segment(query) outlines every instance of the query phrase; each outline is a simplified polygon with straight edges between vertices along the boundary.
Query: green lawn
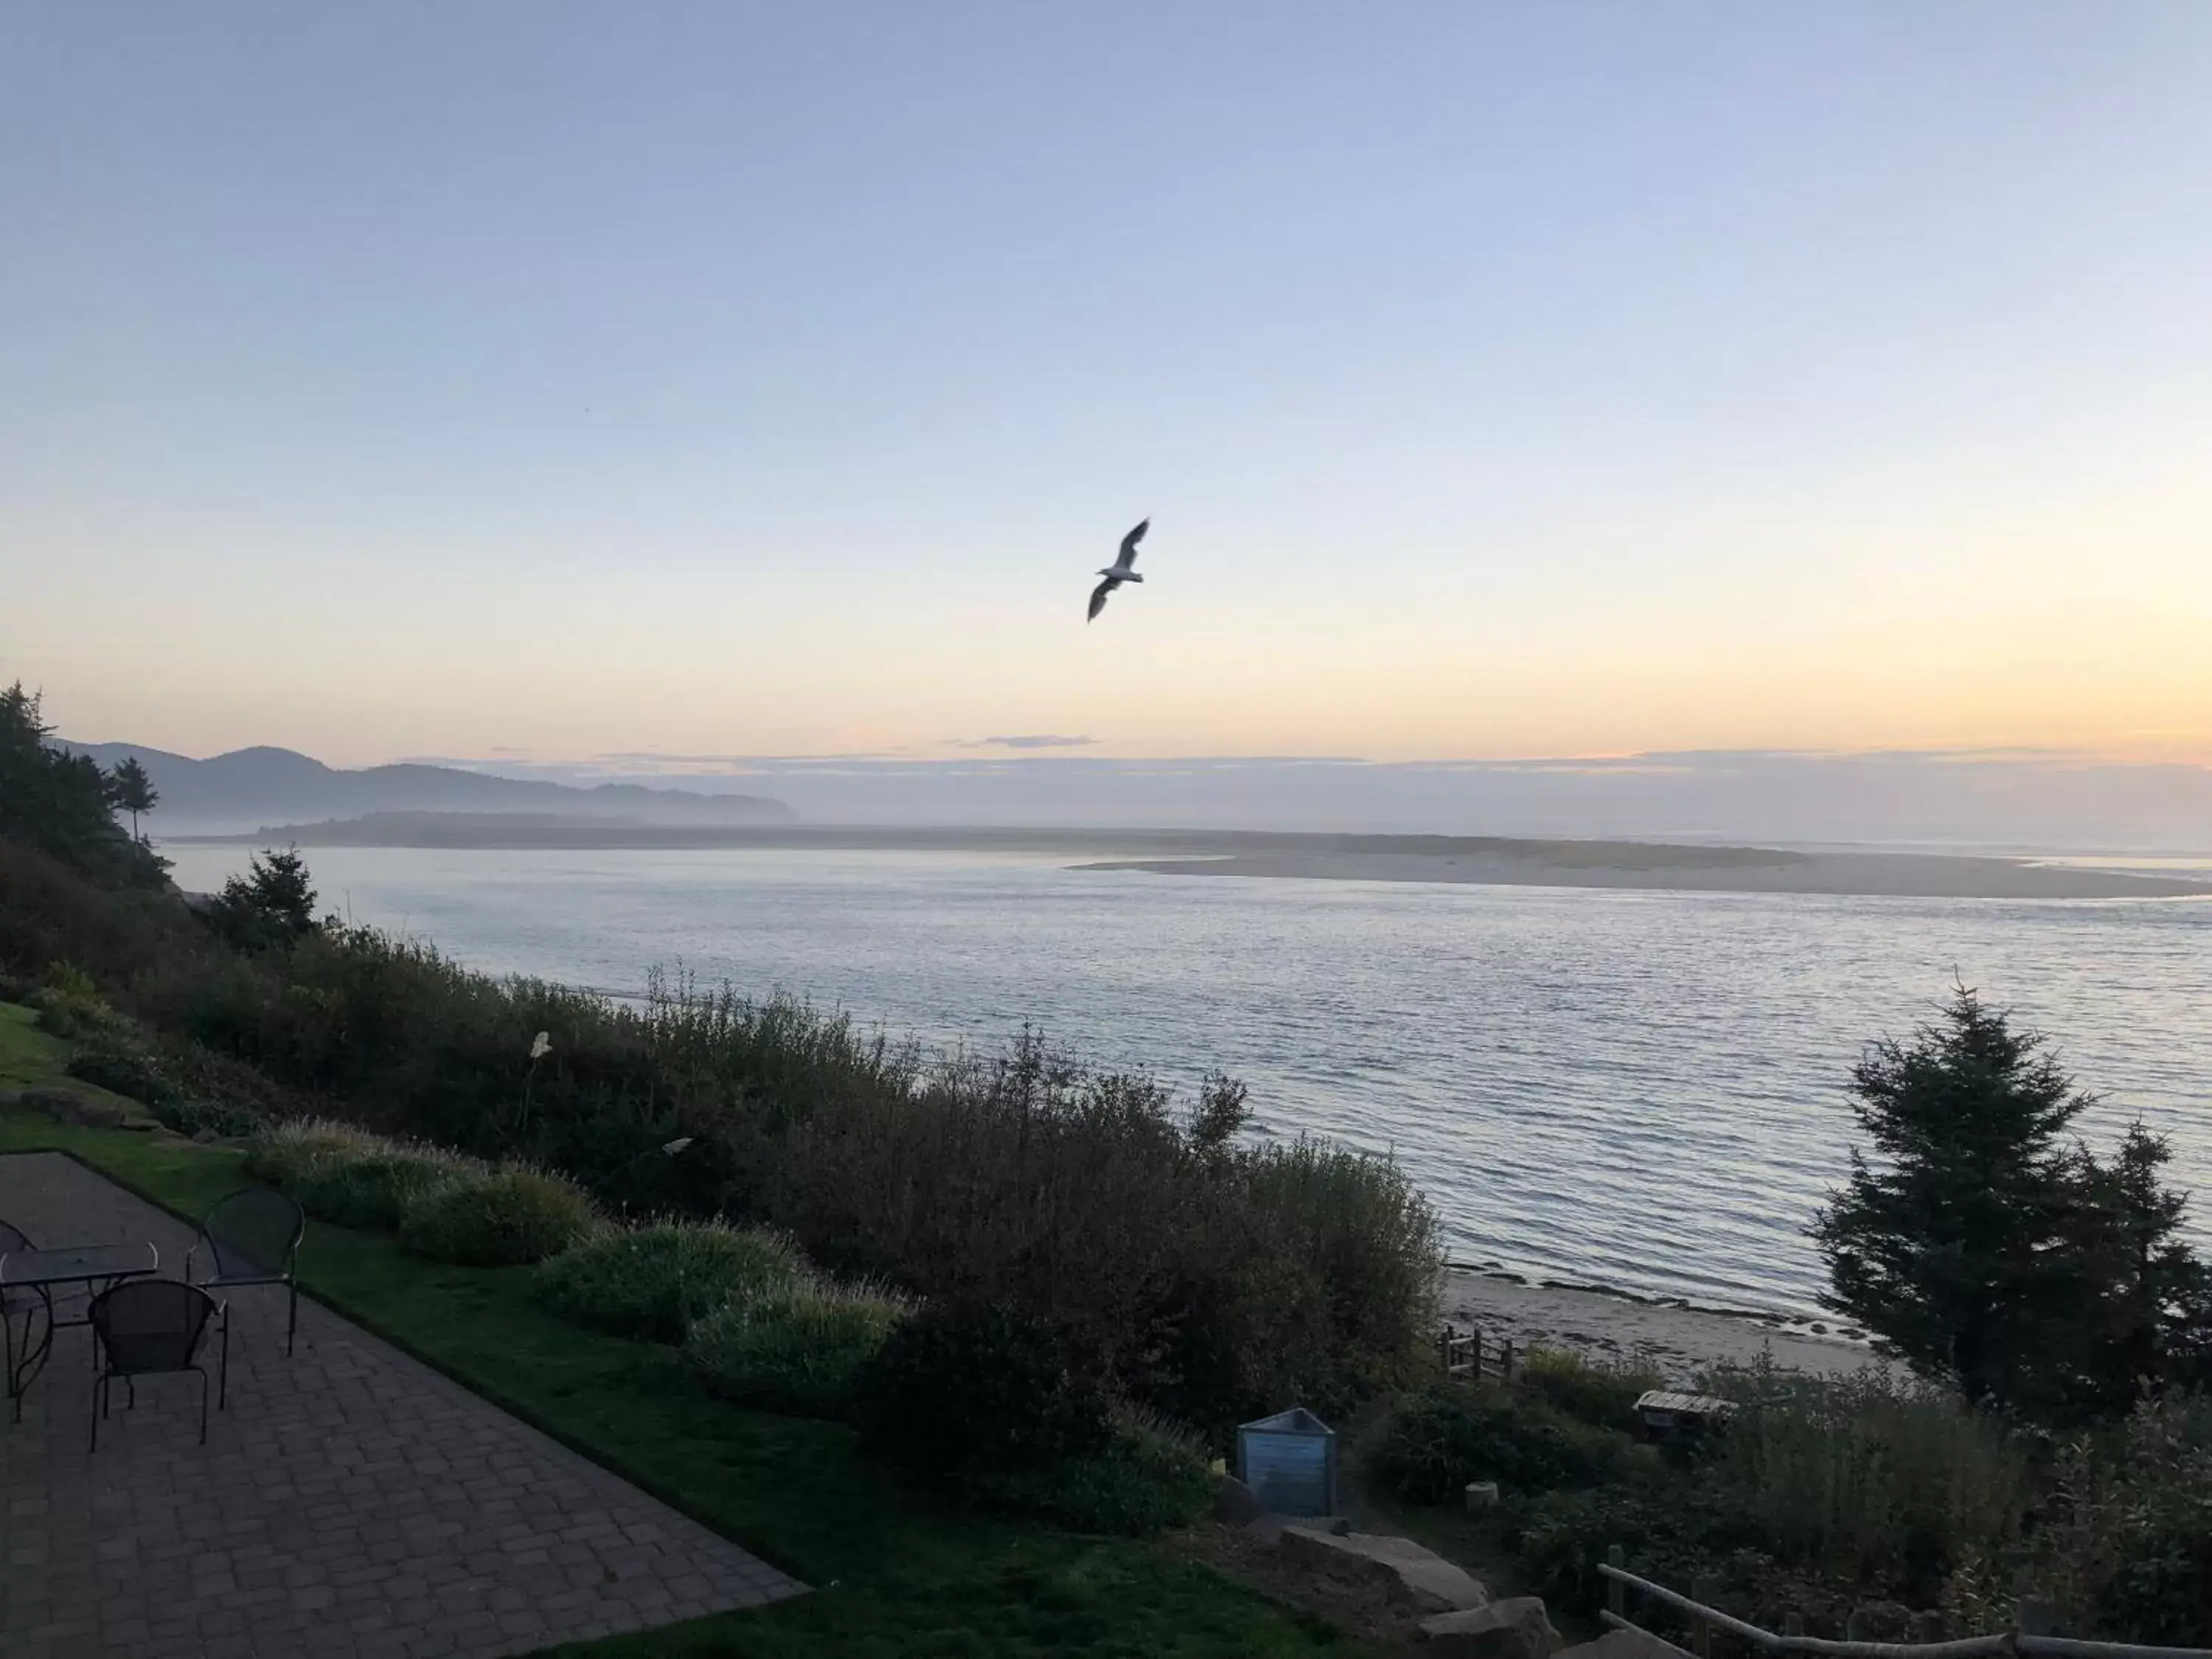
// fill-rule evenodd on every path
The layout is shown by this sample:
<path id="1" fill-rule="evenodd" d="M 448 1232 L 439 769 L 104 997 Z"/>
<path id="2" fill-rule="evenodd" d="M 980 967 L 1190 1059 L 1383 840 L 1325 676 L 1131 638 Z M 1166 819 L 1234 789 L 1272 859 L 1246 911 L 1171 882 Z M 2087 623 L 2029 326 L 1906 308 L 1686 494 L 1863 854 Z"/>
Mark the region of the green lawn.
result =
<path id="1" fill-rule="evenodd" d="M 66 1048 L 37 1029 L 35 1011 L 20 1005 L 0 1002 L 0 1091 L 65 1090 L 89 1100 L 115 1104 L 137 1120 L 148 1121 L 149 1115 L 140 1103 L 70 1076 L 65 1073 Z"/>
<path id="2" fill-rule="evenodd" d="M 527 1299 L 527 1270 L 448 1268 L 404 1255 L 389 1237 L 312 1224 L 301 1259 L 301 1284 L 317 1297 L 817 1588 L 779 1607 L 557 1651 L 571 1656 L 978 1656 L 1067 1654 L 1149 1656 L 1346 1654 L 1355 1650 L 1340 1634 L 1179 1557 L 1173 1539 L 1155 1543 L 1082 1539 L 946 1509 L 900 1486 L 859 1455 L 851 1432 L 836 1425 L 739 1411 L 714 1401 L 688 1382 L 669 1349 L 596 1334 L 552 1319 Z M 240 1182 L 238 1152 L 144 1133 L 68 1127 L 21 1110 L 0 1111 L 0 1152 L 64 1149 L 155 1202 L 193 1217 Z M 59 1075 L 58 1046 L 0 1004 L 0 1076 L 2 1087 L 36 1086 Z"/>

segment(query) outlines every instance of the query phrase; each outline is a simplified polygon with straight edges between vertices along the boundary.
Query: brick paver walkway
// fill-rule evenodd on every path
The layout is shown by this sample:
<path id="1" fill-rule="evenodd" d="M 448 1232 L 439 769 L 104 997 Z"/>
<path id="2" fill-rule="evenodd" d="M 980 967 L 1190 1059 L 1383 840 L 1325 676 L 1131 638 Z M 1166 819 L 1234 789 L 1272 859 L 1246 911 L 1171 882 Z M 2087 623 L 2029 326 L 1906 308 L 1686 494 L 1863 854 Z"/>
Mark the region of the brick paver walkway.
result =
<path id="1" fill-rule="evenodd" d="M 63 1330 L 48 1370 L 29 1388 L 20 1426 L 0 1416 L 0 1654 L 9 1659 L 74 1659 L 75 1655 L 336 1659 L 523 1654 L 551 1643 L 633 1631 L 792 1595 L 801 1585 L 334 1314 L 301 1299 L 297 1357 L 284 1358 L 281 1291 L 233 1291 L 228 1411 L 211 1414 L 208 1445 L 198 1444 L 198 1384 L 188 1376 L 141 1380 L 133 1412 L 117 1386 L 97 1452 L 89 1452 L 90 1334 Z M 167 1275 L 181 1270 L 191 1231 L 68 1158 L 40 1154 L 0 1157 L 0 1214 L 43 1244 L 152 1239 Z"/>

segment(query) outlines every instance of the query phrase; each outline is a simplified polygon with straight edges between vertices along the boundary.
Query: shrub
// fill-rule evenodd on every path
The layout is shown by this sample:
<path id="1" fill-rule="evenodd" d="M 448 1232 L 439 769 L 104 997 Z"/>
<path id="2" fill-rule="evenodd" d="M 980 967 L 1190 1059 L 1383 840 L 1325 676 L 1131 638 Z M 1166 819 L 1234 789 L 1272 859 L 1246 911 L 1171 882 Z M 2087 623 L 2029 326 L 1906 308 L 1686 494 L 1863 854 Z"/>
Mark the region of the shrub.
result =
<path id="1" fill-rule="evenodd" d="M 969 1484 L 971 1495 L 991 1506 L 1077 1532 L 1140 1536 L 1190 1523 L 1206 1512 L 1212 1502 L 1213 1481 L 1201 1442 L 1146 1412 L 1126 1408 L 1115 1413 L 1112 1437 L 1101 1452 L 1066 1459 L 1051 1469 L 977 1477 Z"/>
<path id="2" fill-rule="evenodd" d="M 110 1036 L 82 1044 L 70 1058 L 67 1067 L 69 1074 L 120 1095 L 129 1097 L 156 1109 L 179 1098 L 179 1091 L 149 1054 Z"/>
<path id="3" fill-rule="evenodd" d="M 751 1297 L 732 1300 L 692 1326 L 684 1345 L 684 1360 L 711 1391 L 735 1402 L 790 1415 L 843 1419 L 853 1415 L 858 1379 L 911 1310 L 906 1299 L 866 1286 L 841 1286 L 807 1277 Z"/>
<path id="4" fill-rule="evenodd" d="M 1048 1469 L 1066 1459 L 1101 1453 L 1109 1440 L 1108 1402 L 1095 1356 L 1079 1333 L 999 1302 L 963 1299 L 928 1305 L 896 1330 L 861 1377 L 857 1407 L 864 1437 L 872 1449 L 929 1482 L 954 1486 L 970 1478 Z"/>
<path id="5" fill-rule="evenodd" d="M 342 1226 L 387 1231 L 398 1230 L 410 1208 L 460 1185 L 484 1179 L 484 1167 L 477 1161 L 437 1148 L 395 1141 L 383 1141 L 355 1153 L 331 1157 L 311 1164 L 295 1176 L 289 1188 L 309 1214 Z"/>
<path id="6" fill-rule="evenodd" d="M 1986 1634 L 1996 1593 L 2008 1584 L 2033 1486 L 2029 1443 L 1999 1420 L 1970 1410 L 1954 1395 L 1875 1370 L 1832 1378 L 1806 1377 L 1764 1365 L 1712 1375 L 1704 1385 L 1739 1402 L 1729 1427 L 1689 1461 L 1644 1470 L 1598 1489 L 1547 1492 L 1529 1508 L 1518 1550 L 1536 1590 L 1568 1606 L 1593 1608 L 1603 1588 L 1592 1566 L 1613 1542 L 1627 1547 L 1632 1568 L 1669 1584 L 1709 1580 L 1723 1609 L 1773 1629 L 1791 1612 L 1805 1616 L 1814 1633 L 1840 1636 L 1852 1606 L 1878 1599 L 1948 1610 L 1954 1635 Z"/>
<path id="7" fill-rule="evenodd" d="M 1666 1379 L 1657 1370 L 1634 1361 L 1595 1359 L 1581 1351 L 1534 1348 L 1528 1350 L 1516 1374 L 1521 1387 L 1567 1415 L 1590 1425 L 1626 1430 L 1635 1425 L 1634 1402 L 1645 1392 L 1662 1386 Z"/>
<path id="8" fill-rule="evenodd" d="M 399 1231 L 402 1243 L 416 1253 L 434 1260 L 466 1266 L 526 1265 L 540 1261 L 585 1240 L 599 1224 L 595 1209 L 582 1190 L 562 1176 L 527 1165 L 505 1164 L 485 1175 L 441 1184 L 422 1195 L 403 1212 Z"/>
<path id="9" fill-rule="evenodd" d="M 316 1167 L 328 1161 L 358 1158 L 379 1151 L 385 1144 L 380 1138 L 350 1124 L 327 1119 L 301 1119 L 264 1127 L 248 1150 L 243 1166 L 246 1174 L 289 1192 Z"/>
<path id="10" fill-rule="evenodd" d="M 1624 1431 L 1598 1428 L 1571 1418 L 1530 1391 L 1487 1383 L 1434 1383 L 1400 1404 L 1372 1457 L 1373 1474 L 1389 1489 L 1413 1502 L 1439 1504 L 1458 1501 L 1468 1482 L 1490 1479 L 1524 1493 L 1592 1486 L 1620 1479 L 1655 1460 L 1649 1449 L 1638 1447 Z"/>
<path id="11" fill-rule="evenodd" d="M 681 1342 L 693 1322 L 732 1300 L 749 1301 L 792 1285 L 804 1267 L 803 1259 L 787 1240 L 767 1231 L 741 1231 L 719 1222 L 691 1222 L 672 1219 L 629 1231 L 603 1234 L 548 1260 L 538 1270 L 533 1288 L 538 1301 L 562 1317 L 614 1334 L 662 1342 Z"/>
<path id="12" fill-rule="evenodd" d="M 79 1046 L 67 1064 L 70 1074 L 147 1104 L 162 1126 L 188 1137 L 206 1131 L 233 1139 L 258 1134 L 267 1118 L 262 1103 L 270 1091 L 255 1079 L 239 1079 L 236 1067 L 203 1050 L 189 1050 L 174 1044 L 144 1047 L 112 1033 Z"/>
<path id="13" fill-rule="evenodd" d="M 1714 1452 L 1710 1478 L 1770 1553 L 1783 1561 L 1842 1563 L 1863 1578 L 1900 1588 L 1921 1583 L 1977 1548 L 1990 1548 L 2016 1535 L 2032 1492 L 2027 1447 L 2001 1420 L 1971 1409 L 1954 1394 L 1876 1369 L 1826 1379 L 1784 1372 L 1766 1364 L 1720 1372 L 1707 1380 L 1709 1389 L 1738 1401 L 1738 1411 Z"/>
<path id="14" fill-rule="evenodd" d="M 2073 1632 L 2136 1643 L 2186 1646 L 2212 1646 L 2212 1398 L 2171 1396 L 2144 1402 L 2121 1425 L 2066 1446 L 2058 1459 L 2059 1513 L 2037 1534 L 2036 1574 L 2040 1589 L 2057 1599 L 2080 1626 Z"/>
<path id="15" fill-rule="evenodd" d="M 118 1023 L 113 1010 L 101 999 L 91 977 L 65 962 L 57 962 L 50 965 L 42 985 L 31 994 L 30 1005 L 39 1012 L 39 1025 L 54 1036 L 67 1041 L 100 1037 L 112 1031 Z"/>

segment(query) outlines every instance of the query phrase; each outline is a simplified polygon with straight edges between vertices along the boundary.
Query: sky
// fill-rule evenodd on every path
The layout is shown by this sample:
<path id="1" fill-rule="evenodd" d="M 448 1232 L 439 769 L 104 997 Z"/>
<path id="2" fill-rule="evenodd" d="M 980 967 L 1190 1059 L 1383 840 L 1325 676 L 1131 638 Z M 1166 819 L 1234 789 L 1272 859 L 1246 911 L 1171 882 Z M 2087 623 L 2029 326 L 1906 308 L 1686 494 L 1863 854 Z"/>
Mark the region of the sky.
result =
<path id="1" fill-rule="evenodd" d="M 997 738 L 1065 738 L 1085 758 L 1268 755 L 1453 761 L 1698 750 L 2045 750 L 2127 761 L 2212 762 L 2212 13 L 2197 3 L 1090 5 L 116 4 L 19 0 L 0 14 L 0 675 L 40 686 L 66 733 L 200 754 L 266 742 L 350 765 L 423 755 L 520 763 L 857 753 L 944 760 Z M 1092 574 L 1146 514 L 1145 584 L 1083 623 Z"/>

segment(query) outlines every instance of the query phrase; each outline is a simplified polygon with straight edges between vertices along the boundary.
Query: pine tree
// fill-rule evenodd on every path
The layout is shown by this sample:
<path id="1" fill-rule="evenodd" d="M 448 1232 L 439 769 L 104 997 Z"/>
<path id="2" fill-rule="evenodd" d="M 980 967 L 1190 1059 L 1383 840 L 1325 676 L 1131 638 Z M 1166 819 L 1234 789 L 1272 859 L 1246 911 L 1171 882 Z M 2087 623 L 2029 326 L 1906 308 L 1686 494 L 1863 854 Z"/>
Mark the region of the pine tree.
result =
<path id="1" fill-rule="evenodd" d="M 136 757 L 127 757 L 112 769 L 109 788 L 110 798 L 115 808 L 131 812 L 132 823 L 131 837 L 134 842 L 140 840 L 138 820 L 141 812 L 151 812 L 160 798 L 143 765 Z"/>
<path id="2" fill-rule="evenodd" d="M 1936 1026 L 1920 1028 L 1910 1047 L 1884 1039 L 1854 1068 L 1855 1117 L 1874 1144 L 1877 1162 L 1852 1149 L 1849 1182 L 1818 1216 L 1812 1230 L 1831 1276 L 1822 1304 L 1870 1329 L 1886 1347 L 1923 1371 L 1952 1380 L 1971 1398 L 2047 1413 L 2051 1389 L 2067 1392 L 2067 1378 L 2052 1376 L 2054 1350 L 2075 1347 L 2063 1334 L 2082 1311 L 2082 1253 L 2068 1246 L 2079 1237 L 2081 1190 L 2075 1156 L 2061 1140 L 2092 1098 L 2077 1091 L 2035 1035 L 2013 1032 L 2004 1013 L 1984 1009 L 1973 991 L 1960 984 Z"/>
<path id="3" fill-rule="evenodd" d="M 111 814 L 108 776 L 92 758 L 51 745 L 39 694 L 26 691 L 20 681 L 0 693 L 0 837 L 33 848 L 78 870 L 106 879 L 131 880 L 149 874 L 158 880 L 161 866 L 148 855 L 137 855 Z"/>
<path id="4" fill-rule="evenodd" d="M 317 927 L 313 908 L 317 896 L 303 860 L 295 849 L 253 854 L 247 875 L 231 877 L 215 902 L 212 914 L 220 930 L 234 944 L 247 950 L 273 945 L 289 945 Z"/>
<path id="5" fill-rule="evenodd" d="M 2098 1290 L 2094 1314 L 2086 1310 L 2081 1328 L 2093 1338 L 2083 1364 L 2085 1389 L 2096 1409 L 2124 1411 L 2146 1388 L 2212 1383 L 2212 1273 L 2179 1238 L 2189 1195 L 2165 1186 L 2160 1177 L 2172 1154 L 2166 1141 L 2138 1121 L 2130 1127 L 2111 1163 L 2103 1164 L 2084 1152 L 2081 1162 L 2085 1195 L 2076 1248 L 2087 1257 Z"/>

